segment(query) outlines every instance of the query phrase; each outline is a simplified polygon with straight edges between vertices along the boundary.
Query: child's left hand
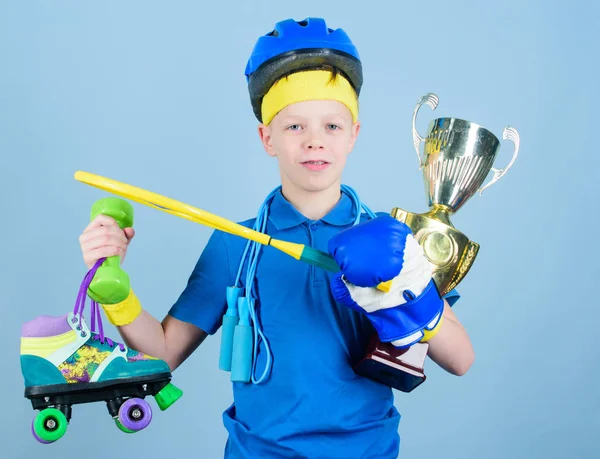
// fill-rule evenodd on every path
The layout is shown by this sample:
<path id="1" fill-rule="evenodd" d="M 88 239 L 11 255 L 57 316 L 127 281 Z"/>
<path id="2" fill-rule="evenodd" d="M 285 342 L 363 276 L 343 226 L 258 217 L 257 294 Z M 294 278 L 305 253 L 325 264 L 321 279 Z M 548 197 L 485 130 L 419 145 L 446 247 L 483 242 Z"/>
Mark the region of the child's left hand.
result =
<path id="1" fill-rule="evenodd" d="M 406 347 L 422 340 L 425 335 L 424 330 L 430 331 L 440 324 L 444 304 L 432 279 L 432 266 L 425 256 L 421 247 L 414 238 L 408 226 L 389 215 L 385 215 L 359 224 L 342 231 L 330 240 L 328 246 L 329 252 L 334 258 L 342 270 L 333 277 L 331 284 L 332 293 L 337 302 L 351 308 L 365 313 L 376 329 L 382 342 L 390 342 L 398 347 Z M 385 293 L 374 288 L 380 283 L 392 279 L 392 286 L 389 292 Z"/>

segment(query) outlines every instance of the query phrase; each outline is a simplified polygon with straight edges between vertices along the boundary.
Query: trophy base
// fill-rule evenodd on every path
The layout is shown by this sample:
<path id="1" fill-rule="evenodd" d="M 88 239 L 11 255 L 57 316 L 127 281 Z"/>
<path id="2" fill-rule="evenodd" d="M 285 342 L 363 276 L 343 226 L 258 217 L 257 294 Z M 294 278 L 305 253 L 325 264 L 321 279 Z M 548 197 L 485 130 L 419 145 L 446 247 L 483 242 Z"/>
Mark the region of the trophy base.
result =
<path id="1" fill-rule="evenodd" d="M 354 371 L 358 374 L 403 392 L 410 392 L 425 381 L 424 365 L 429 345 L 425 343 L 417 343 L 408 348 L 399 349 L 388 343 L 382 343 L 375 334 L 367 349 L 365 356 L 354 366 Z"/>

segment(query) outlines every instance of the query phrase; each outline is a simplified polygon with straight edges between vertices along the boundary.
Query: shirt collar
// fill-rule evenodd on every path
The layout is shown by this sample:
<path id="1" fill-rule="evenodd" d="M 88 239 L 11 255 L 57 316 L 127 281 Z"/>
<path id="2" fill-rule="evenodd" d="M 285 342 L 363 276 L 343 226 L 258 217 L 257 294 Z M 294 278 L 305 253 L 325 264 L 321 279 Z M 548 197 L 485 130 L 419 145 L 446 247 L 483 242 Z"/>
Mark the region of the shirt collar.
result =
<path id="1" fill-rule="evenodd" d="M 309 220 L 309 219 L 300 213 L 283 195 L 280 189 L 274 196 L 270 206 L 269 219 L 275 226 L 279 230 L 288 229 L 301 224 Z M 340 226 L 344 226 L 353 223 L 356 217 L 356 211 L 353 203 L 349 196 L 342 191 L 340 198 L 332 210 L 320 220 L 331 225 Z"/>

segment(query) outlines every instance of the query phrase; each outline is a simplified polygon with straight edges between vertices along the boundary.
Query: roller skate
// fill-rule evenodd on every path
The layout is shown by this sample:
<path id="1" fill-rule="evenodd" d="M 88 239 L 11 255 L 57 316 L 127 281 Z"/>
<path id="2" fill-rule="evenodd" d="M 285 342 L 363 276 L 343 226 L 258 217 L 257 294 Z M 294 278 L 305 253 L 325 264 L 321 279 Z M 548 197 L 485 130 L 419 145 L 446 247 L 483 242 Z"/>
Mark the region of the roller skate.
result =
<path id="1" fill-rule="evenodd" d="M 32 421 L 31 430 L 35 439 L 42 443 L 53 443 L 64 435 L 71 418 L 72 405 L 102 401 L 106 402 L 108 411 L 119 429 L 127 433 L 137 432 L 147 427 L 152 419 L 152 409 L 144 397 L 153 396 L 161 410 L 165 410 L 181 397 L 182 391 L 172 384 L 170 368 L 165 362 L 129 348 L 104 336 L 99 304 L 92 300 L 90 328 L 83 317 L 87 290 L 97 269 L 105 259 L 100 259 L 83 279 L 73 312 L 58 317 L 41 316 L 23 325 L 21 337 L 21 367 L 25 385 L 25 397 L 30 400 L 34 409 L 39 411 Z"/>

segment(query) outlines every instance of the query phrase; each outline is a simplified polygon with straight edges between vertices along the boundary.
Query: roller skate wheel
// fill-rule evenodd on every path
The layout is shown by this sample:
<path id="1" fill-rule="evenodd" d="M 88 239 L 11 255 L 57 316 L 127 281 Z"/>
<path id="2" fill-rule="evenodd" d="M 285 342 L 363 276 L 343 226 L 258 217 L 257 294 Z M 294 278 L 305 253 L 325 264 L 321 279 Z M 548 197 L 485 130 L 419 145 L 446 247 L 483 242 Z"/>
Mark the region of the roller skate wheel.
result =
<path id="1" fill-rule="evenodd" d="M 123 403 L 119 408 L 117 421 L 126 429 L 135 432 L 139 431 L 148 426 L 152 418 L 152 410 L 149 404 L 145 400 L 138 398 L 130 398 Z"/>
<path id="2" fill-rule="evenodd" d="M 32 422 L 31 430 L 35 439 L 41 443 L 47 444 L 52 443 L 61 438 L 65 434 L 68 424 L 66 417 L 61 411 L 55 408 L 46 408 L 36 415 Z"/>
<path id="3" fill-rule="evenodd" d="M 126 433 L 131 434 L 135 433 L 137 432 L 132 430 L 125 428 L 121 422 L 120 422 L 118 418 L 114 420 L 116 425 L 119 429 L 120 430 Z"/>

